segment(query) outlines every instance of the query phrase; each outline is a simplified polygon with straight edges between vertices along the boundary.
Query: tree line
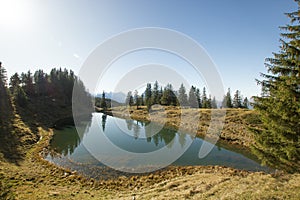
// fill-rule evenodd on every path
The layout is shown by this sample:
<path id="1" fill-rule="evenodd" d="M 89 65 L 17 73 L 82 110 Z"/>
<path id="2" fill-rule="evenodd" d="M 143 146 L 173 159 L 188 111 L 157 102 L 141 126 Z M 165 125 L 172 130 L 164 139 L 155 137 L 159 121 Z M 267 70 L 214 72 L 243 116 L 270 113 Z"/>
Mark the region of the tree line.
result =
<path id="1" fill-rule="evenodd" d="M 72 70 L 63 69 L 59 68 L 60 69 L 53 68 L 49 74 L 40 69 L 33 72 L 29 71 L 20 73 L 22 74 L 15 73 L 11 76 L 9 80 L 9 84 L 7 84 L 8 79 L 6 70 L 0 61 L 0 81 L 1 99 L 5 96 L 7 98 L 12 97 L 12 98 L 18 106 L 25 108 L 27 104 L 31 99 L 36 98 L 46 98 L 63 106 L 72 106 L 72 94 L 74 85 L 80 92 L 80 97 L 82 101 L 87 103 L 91 102 L 91 97 L 86 91 L 86 89 L 82 81 L 76 76 Z"/>
<path id="2" fill-rule="evenodd" d="M 239 90 L 236 91 L 232 99 L 230 89 L 229 87 L 227 94 L 225 95 L 221 105 L 218 106 L 218 103 L 215 97 L 207 93 L 207 91 L 204 86 L 201 92 L 199 88 L 192 85 L 188 93 L 184 85 L 182 83 L 178 91 L 174 90 L 172 84 L 167 84 L 164 88 L 158 84 L 158 80 L 152 85 L 151 83 L 147 83 L 145 91 L 140 95 L 137 90 L 128 92 L 125 101 L 126 105 L 139 107 L 140 106 L 147 106 L 148 110 L 153 105 L 158 104 L 166 106 L 178 106 L 194 108 L 198 108 L 215 109 L 219 107 L 222 108 L 244 108 L 249 109 L 249 102 L 246 96 L 244 99 Z M 103 100 L 103 94 L 102 97 Z"/>

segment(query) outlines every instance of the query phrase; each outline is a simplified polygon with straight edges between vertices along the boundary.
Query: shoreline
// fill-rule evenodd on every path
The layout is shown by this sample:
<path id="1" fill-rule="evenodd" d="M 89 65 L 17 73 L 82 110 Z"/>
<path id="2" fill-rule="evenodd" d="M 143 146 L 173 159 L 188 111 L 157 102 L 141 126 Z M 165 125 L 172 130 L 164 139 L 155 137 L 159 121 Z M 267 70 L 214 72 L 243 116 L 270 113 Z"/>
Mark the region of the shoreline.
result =
<path id="1" fill-rule="evenodd" d="M 250 197 L 259 198 L 264 196 L 270 198 L 280 195 L 283 199 L 287 193 L 296 200 L 299 196 L 298 192 L 300 188 L 300 174 L 288 174 L 281 172 L 269 174 L 262 172 L 252 172 L 219 166 L 188 166 L 184 167 L 176 166 L 171 166 L 165 169 L 151 173 L 147 175 L 138 176 L 134 175 L 129 177 L 121 176 L 116 179 L 104 180 L 98 180 L 86 178 L 78 173 L 58 166 L 44 159 L 43 156 L 47 151 L 53 133 L 53 129 L 45 129 L 37 127 L 41 139 L 36 143 L 27 151 L 26 156 L 18 165 L 4 161 L 0 161 L 0 175 L 2 179 L 0 182 L 0 192 L 7 192 L 6 189 L 10 191 L 12 195 L 19 199 L 97 199 L 101 198 L 106 199 L 131 199 L 134 197 L 137 199 L 150 199 L 154 198 L 161 199 L 202 199 L 211 198 L 211 195 L 218 199 L 226 196 L 233 199 L 242 197 L 246 198 Z M 287 191 L 281 192 L 275 189 L 279 187 L 285 187 Z M 2 191 L 1 186 L 2 181 L 6 187 Z M 260 193 L 256 193 L 258 187 Z"/>
<path id="2" fill-rule="evenodd" d="M 95 112 L 101 112 L 108 115 L 117 117 L 125 119 L 131 119 L 139 121 L 148 122 L 152 121 L 166 126 L 172 128 L 178 129 L 180 127 L 184 131 L 186 131 L 201 138 L 205 138 L 214 140 L 218 139 L 218 142 L 227 144 L 235 146 L 236 148 L 243 149 L 249 151 L 251 146 L 254 142 L 253 134 L 248 129 L 254 126 L 257 127 L 261 126 L 257 119 L 256 120 L 250 119 L 258 117 L 256 112 L 252 110 L 236 109 L 225 109 L 226 117 L 224 122 L 224 126 L 218 138 L 214 135 L 207 135 L 206 133 L 208 129 L 210 121 L 210 115 L 212 109 L 183 109 L 181 110 L 177 107 L 169 106 L 165 108 L 166 115 L 159 114 L 154 116 L 155 117 L 150 117 L 144 106 L 140 109 L 121 107 L 115 107 L 108 111 L 104 112 L 96 108 Z M 181 122 L 180 115 L 191 115 L 187 117 L 192 118 L 196 115 L 201 115 L 197 124 L 193 121 L 189 121 L 185 120 L 183 129 L 181 123 Z M 250 122 L 246 121 L 248 119 L 257 122 L 250 125 Z M 221 109 L 215 109 L 216 112 Z M 167 120 L 162 119 L 166 118 Z"/>

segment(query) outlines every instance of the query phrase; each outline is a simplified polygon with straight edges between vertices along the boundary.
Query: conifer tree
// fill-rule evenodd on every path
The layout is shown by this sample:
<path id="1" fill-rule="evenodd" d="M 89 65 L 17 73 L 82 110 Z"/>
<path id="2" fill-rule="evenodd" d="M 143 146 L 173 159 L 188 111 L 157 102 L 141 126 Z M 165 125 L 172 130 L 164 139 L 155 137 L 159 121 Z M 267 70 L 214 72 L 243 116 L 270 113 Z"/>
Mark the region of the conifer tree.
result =
<path id="1" fill-rule="evenodd" d="M 164 105 L 170 106 L 171 105 L 176 106 L 177 104 L 177 98 L 174 92 L 173 87 L 171 84 L 167 84 L 167 85 L 164 89 L 163 94 L 161 100 L 161 104 Z"/>
<path id="2" fill-rule="evenodd" d="M 139 109 L 140 101 L 140 95 L 139 97 L 138 92 L 136 89 L 134 93 L 134 98 L 135 104 L 137 109 Z"/>
<path id="3" fill-rule="evenodd" d="M 249 101 L 247 97 L 245 97 L 243 101 L 243 108 L 248 109 L 249 109 Z"/>
<path id="4" fill-rule="evenodd" d="M 239 90 L 236 90 L 235 94 L 234 95 L 232 106 L 235 108 L 242 108 L 242 98 Z"/>
<path id="5" fill-rule="evenodd" d="M 152 93 L 151 84 L 149 83 L 148 82 L 146 87 L 145 94 L 145 102 L 148 109 L 149 110 L 152 104 Z"/>
<path id="6" fill-rule="evenodd" d="M 178 92 L 178 97 L 179 105 L 182 106 L 187 106 L 188 104 L 188 98 L 186 92 L 186 90 L 183 84 L 181 84 L 181 85 Z"/>
<path id="7" fill-rule="evenodd" d="M 202 96 L 202 108 L 209 108 L 209 104 L 208 99 L 206 93 L 206 89 L 204 86 Z"/>
<path id="8" fill-rule="evenodd" d="M 9 86 L 10 84 L 11 92 L 15 91 L 14 90 L 14 89 L 20 86 L 21 81 L 19 77 L 18 73 L 15 73 L 15 74 L 11 76 Z"/>
<path id="9" fill-rule="evenodd" d="M 214 96 L 211 102 L 211 108 L 216 109 L 218 108 L 216 99 Z"/>
<path id="10" fill-rule="evenodd" d="M 134 104 L 133 99 L 132 93 L 130 90 L 127 94 L 126 101 L 126 105 L 132 106 Z"/>
<path id="11" fill-rule="evenodd" d="M 268 70 L 268 74 L 261 74 L 264 80 L 256 80 L 262 86 L 262 95 L 254 97 L 254 108 L 259 111 L 260 116 L 263 123 L 263 130 L 254 129 L 256 142 L 253 149 L 255 154 L 266 164 L 292 172 L 296 171 L 300 171 L 300 89 L 300 29 L 300 0 L 295 0 L 298 4 L 298 11 L 286 14 L 292 23 L 281 28 L 282 32 L 280 40 L 281 44 L 279 53 L 274 53 L 274 58 L 266 58 L 266 67 Z"/>
<path id="12" fill-rule="evenodd" d="M 198 102 L 197 101 L 196 92 L 196 88 L 193 86 L 191 86 L 191 88 L 189 92 L 189 96 L 188 101 L 191 108 L 199 108 Z"/>
<path id="13" fill-rule="evenodd" d="M 198 107 L 201 108 L 202 108 L 201 98 L 200 95 L 200 91 L 198 87 L 196 90 L 196 94 L 195 92 L 196 96 L 196 98 L 198 103 Z"/>
<path id="14" fill-rule="evenodd" d="M 232 108 L 233 107 L 232 102 L 231 94 L 230 89 L 229 87 L 228 90 L 225 96 L 224 97 L 222 104 L 222 107 L 227 108 Z"/>
<path id="15" fill-rule="evenodd" d="M 7 72 L 5 68 L 3 67 L 1 61 L 0 64 L 0 89 L 4 90 L 4 89 L 7 85 Z"/>
<path id="16" fill-rule="evenodd" d="M 158 81 L 155 81 L 154 86 L 153 84 L 152 99 L 152 104 L 159 104 L 160 102 L 160 94 Z"/>
<path id="17" fill-rule="evenodd" d="M 107 109 L 107 105 L 106 101 L 105 92 L 103 91 L 101 100 L 100 101 L 100 109 L 101 107 L 104 111 L 105 110 Z"/>

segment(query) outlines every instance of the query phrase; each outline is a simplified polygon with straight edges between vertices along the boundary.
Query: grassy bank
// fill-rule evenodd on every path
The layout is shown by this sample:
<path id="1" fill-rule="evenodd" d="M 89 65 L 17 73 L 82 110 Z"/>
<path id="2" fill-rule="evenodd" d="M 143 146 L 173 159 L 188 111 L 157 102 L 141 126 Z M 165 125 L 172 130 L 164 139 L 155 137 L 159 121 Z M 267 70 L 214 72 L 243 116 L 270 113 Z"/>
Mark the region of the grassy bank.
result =
<path id="1" fill-rule="evenodd" d="M 51 129 L 36 123 L 27 116 L 30 123 L 13 107 L 11 119 L 5 130 L 10 132 L 5 132 L 7 138 L 15 138 L 14 142 L 7 141 L 7 148 L 0 153 L 0 199 L 130 199 L 134 198 L 139 199 L 247 199 L 300 199 L 300 174 L 287 174 L 279 172 L 275 174 L 266 174 L 258 172 L 250 172 L 223 167 L 216 166 L 182 167 L 170 167 L 164 170 L 155 172 L 151 174 L 142 176 L 120 177 L 114 180 L 98 181 L 91 179 L 87 179 L 72 171 L 60 168 L 44 160 L 43 156 L 45 152 L 53 133 Z M 239 117 L 248 116 L 248 112 L 239 111 L 229 111 L 231 118 L 226 120 L 228 124 L 233 123 L 236 118 L 237 112 Z M 135 117 L 141 119 L 147 115 L 138 114 L 144 110 L 131 111 Z M 168 115 L 177 115 L 177 111 L 170 110 Z M 173 117 L 170 123 L 175 123 L 177 118 Z M 14 150 L 21 153 L 17 157 Z M 4 140 L 1 140 L 1 145 L 4 145 Z M 205 110 L 200 112 L 210 112 Z M 4 130 L 2 126 L 0 130 Z"/>
<path id="2" fill-rule="evenodd" d="M 163 123 L 168 126 L 178 129 L 179 127 L 184 130 L 201 137 L 207 136 L 212 138 L 217 136 L 213 134 L 207 134 L 208 129 L 211 122 L 213 111 L 214 121 L 223 120 L 224 113 L 225 115 L 223 128 L 218 135 L 219 139 L 231 144 L 246 148 L 249 148 L 254 142 L 253 134 L 248 129 L 252 127 L 259 127 L 261 123 L 256 112 L 252 110 L 238 109 L 230 109 L 222 110 L 218 109 L 214 110 L 210 109 L 188 109 L 190 108 L 181 109 L 178 107 L 169 106 L 165 107 L 156 107 L 149 114 L 145 106 L 138 109 L 135 107 L 126 107 L 124 106 L 120 107 L 114 107 L 106 113 L 123 118 L 129 118 L 144 121 L 153 121 L 159 123 Z"/>

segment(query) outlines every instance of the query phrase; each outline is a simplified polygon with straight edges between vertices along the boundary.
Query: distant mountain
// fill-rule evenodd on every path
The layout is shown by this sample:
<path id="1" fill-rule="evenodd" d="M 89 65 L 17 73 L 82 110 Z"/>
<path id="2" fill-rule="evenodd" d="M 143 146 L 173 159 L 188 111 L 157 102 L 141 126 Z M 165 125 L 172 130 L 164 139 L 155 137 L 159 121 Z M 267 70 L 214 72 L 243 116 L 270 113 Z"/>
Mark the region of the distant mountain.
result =
<path id="1" fill-rule="evenodd" d="M 107 99 L 111 99 L 117 102 L 121 103 L 125 103 L 126 95 L 124 93 L 120 92 L 115 93 L 111 92 L 107 93 L 108 92 L 105 92 L 105 96 Z M 101 94 L 97 94 L 96 97 L 100 97 L 101 99 L 102 95 L 102 92 Z"/>

